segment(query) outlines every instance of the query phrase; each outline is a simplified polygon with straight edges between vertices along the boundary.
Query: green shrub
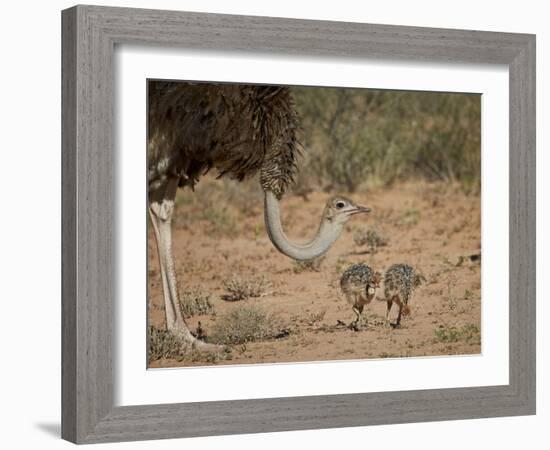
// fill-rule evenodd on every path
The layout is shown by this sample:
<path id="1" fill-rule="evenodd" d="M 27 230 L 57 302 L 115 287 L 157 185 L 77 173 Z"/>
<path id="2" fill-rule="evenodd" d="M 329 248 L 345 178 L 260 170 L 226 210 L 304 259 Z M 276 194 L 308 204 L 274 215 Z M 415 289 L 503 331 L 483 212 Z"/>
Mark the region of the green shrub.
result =
<path id="1" fill-rule="evenodd" d="M 352 193 L 362 185 L 386 185 L 394 181 L 421 177 L 429 180 L 458 181 L 466 192 L 480 192 L 481 95 L 473 94 L 396 91 L 341 88 L 309 88 L 295 87 L 293 90 L 304 133 L 303 140 L 306 147 L 305 160 L 300 166 L 299 178 L 312 179 L 327 190 L 343 189 Z"/>

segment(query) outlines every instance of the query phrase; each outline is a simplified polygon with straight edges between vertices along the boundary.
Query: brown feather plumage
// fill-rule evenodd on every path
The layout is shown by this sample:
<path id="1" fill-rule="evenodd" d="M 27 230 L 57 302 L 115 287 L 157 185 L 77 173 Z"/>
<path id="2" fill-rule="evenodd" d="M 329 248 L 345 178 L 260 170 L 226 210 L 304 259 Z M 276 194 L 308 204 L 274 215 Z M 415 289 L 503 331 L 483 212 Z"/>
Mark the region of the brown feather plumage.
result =
<path id="1" fill-rule="evenodd" d="M 300 150 L 300 144 L 297 137 L 298 129 L 298 120 L 290 90 L 286 87 L 246 85 L 151 81 L 149 85 L 148 138 L 148 174 L 149 188 L 153 189 L 167 178 L 177 177 L 179 186 L 194 186 L 200 177 L 214 167 L 221 176 L 229 176 L 239 181 L 260 171 L 260 181 L 263 188 L 272 190 L 279 198 L 293 181 L 296 170 L 296 158 Z"/>

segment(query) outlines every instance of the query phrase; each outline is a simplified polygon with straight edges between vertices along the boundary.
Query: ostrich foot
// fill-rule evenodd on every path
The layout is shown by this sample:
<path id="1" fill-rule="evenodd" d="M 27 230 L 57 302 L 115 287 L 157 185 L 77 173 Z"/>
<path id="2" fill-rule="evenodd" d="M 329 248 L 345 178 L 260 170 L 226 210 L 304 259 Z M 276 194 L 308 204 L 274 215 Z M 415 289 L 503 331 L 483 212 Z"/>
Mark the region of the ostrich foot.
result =
<path id="1" fill-rule="evenodd" d="M 210 343 L 208 343 L 193 336 L 187 328 L 174 328 L 169 331 L 182 341 L 182 349 L 188 350 L 220 353 L 228 351 L 227 346 Z"/>
<path id="2" fill-rule="evenodd" d="M 195 350 L 209 352 L 222 353 L 222 352 L 226 353 L 229 351 L 228 347 L 223 345 L 219 344 L 208 343 L 198 339 L 195 339 L 192 343 L 192 349 Z"/>

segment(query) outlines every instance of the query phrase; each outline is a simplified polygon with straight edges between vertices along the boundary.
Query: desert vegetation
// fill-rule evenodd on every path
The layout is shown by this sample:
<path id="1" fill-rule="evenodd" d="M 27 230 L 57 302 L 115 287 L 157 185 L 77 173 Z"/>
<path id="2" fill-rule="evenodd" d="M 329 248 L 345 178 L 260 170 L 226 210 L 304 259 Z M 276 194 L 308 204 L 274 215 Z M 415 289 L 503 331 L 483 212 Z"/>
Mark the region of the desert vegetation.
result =
<path id="1" fill-rule="evenodd" d="M 312 183 L 326 191 L 337 190 L 351 192 L 374 186 L 387 186 L 395 182 L 419 177 L 429 181 L 457 182 L 467 192 L 479 193 L 480 173 L 481 112 L 480 95 L 331 88 L 315 89 L 307 88 L 294 88 L 297 107 L 301 117 L 306 150 L 298 185 L 308 185 Z"/>
<path id="2" fill-rule="evenodd" d="M 153 233 L 149 230 L 148 292 L 149 302 L 149 367 L 376 358 L 480 353 L 481 343 L 480 97 L 476 95 L 379 91 L 372 90 L 292 88 L 302 123 L 303 156 L 298 162 L 300 170 L 294 189 L 283 198 L 283 225 L 288 235 L 305 242 L 316 230 L 321 205 L 333 194 L 342 194 L 373 209 L 364 219 L 350 221 L 340 239 L 324 257 L 298 263 L 280 254 L 268 240 L 263 221 L 262 193 L 256 177 L 240 183 L 227 179 L 216 179 L 215 172 L 204 176 L 193 191 L 186 189 L 177 191 L 173 243 L 182 312 L 191 330 L 204 341 L 227 345 L 227 350 L 214 355 L 184 350 L 178 339 L 165 330 L 162 291 Z M 339 290 L 339 277 L 349 265 L 361 262 L 383 272 L 394 263 L 408 263 L 419 268 L 427 280 L 416 292 L 410 316 L 404 318 L 400 329 L 388 329 L 385 324 L 386 303 L 375 298 L 365 313 L 368 326 L 357 332 L 348 327 L 355 317 Z"/>

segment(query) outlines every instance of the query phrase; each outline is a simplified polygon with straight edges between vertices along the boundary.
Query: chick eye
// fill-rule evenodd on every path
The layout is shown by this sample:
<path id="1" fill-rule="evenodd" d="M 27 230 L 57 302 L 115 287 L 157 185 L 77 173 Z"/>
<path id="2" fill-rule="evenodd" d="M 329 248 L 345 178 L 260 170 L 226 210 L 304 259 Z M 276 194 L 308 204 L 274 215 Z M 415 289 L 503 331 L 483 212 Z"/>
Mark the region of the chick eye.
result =
<path id="1" fill-rule="evenodd" d="M 344 202 L 340 201 L 336 203 L 336 207 L 337 209 L 341 209 L 344 208 L 345 204 Z"/>

